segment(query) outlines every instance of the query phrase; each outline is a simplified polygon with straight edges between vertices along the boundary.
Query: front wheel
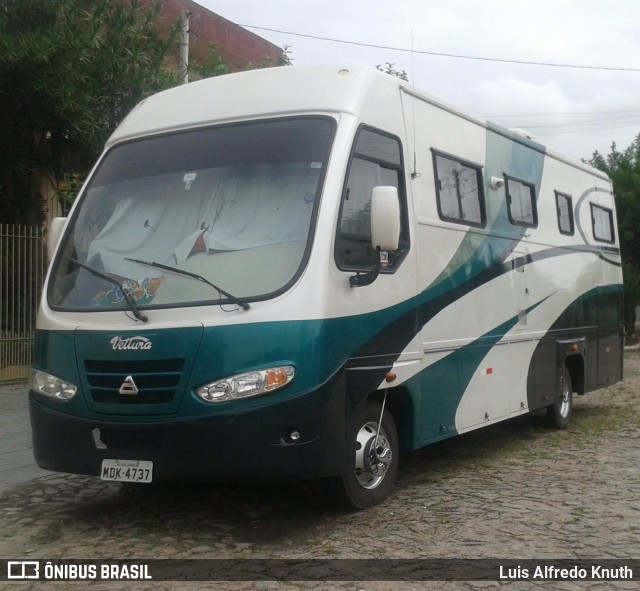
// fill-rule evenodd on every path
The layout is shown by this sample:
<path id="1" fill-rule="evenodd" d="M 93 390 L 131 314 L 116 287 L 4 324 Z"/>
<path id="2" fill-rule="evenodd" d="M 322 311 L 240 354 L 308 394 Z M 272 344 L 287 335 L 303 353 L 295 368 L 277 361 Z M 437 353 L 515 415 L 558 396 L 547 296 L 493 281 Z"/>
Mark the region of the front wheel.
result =
<path id="1" fill-rule="evenodd" d="M 364 509 L 382 502 L 392 490 L 398 471 L 399 448 L 397 432 L 392 416 L 386 408 L 382 411 L 382 405 L 375 401 L 367 401 L 356 424 L 355 437 L 353 443 L 353 466 L 345 475 L 338 477 L 331 482 L 332 491 L 340 503 L 352 509 Z M 382 413 L 382 420 L 379 426 Z"/>
<path id="2" fill-rule="evenodd" d="M 566 366 L 563 366 L 563 371 L 561 375 L 561 395 L 556 403 L 547 407 L 547 419 L 549 424 L 557 429 L 566 429 L 570 422 L 573 411 L 573 392 L 571 376 Z"/>

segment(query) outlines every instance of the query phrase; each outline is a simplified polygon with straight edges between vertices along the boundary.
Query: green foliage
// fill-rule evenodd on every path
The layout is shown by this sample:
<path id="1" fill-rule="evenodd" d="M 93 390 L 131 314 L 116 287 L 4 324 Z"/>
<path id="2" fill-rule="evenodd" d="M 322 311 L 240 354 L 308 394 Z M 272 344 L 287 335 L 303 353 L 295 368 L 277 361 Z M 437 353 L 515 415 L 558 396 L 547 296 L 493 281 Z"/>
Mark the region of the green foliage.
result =
<path id="1" fill-rule="evenodd" d="M 62 178 L 62 172 L 88 168 L 97 156 L 105 140 L 133 106 L 146 96 L 178 83 L 177 75 L 168 71 L 166 67 L 178 34 L 178 27 L 161 28 L 159 5 L 143 6 L 140 1 L 114 2 L 107 0 L 2 0 L 0 12 L 0 220 L 30 223 L 38 222 L 40 198 L 35 171 L 48 173 L 54 183 Z"/>
<path id="2" fill-rule="evenodd" d="M 284 45 L 282 55 L 278 59 L 276 66 L 289 66 L 293 65 L 294 57 L 293 59 L 291 47 L 287 45 Z M 272 58 L 265 57 L 263 61 L 256 64 L 249 63 L 246 67 L 247 70 L 262 69 L 269 68 L 274 66 Z"/>
<path id="3" fill-rule="evenodd" d="M 54 189 L 70 173 L 87 173 L 108 137 L 131 109 L 146 96 L 181 83 L 179 74 L 167 67 L 176 50 L 181 33 L 181 23 L 167 23 L 160 15 L 161 3 L 154 0 L 0 0 L 0 221 L 33 224 L 41 223 L 43 202 L 40 192 L 41 179 L 48 177 Z M 203 61 L 191 59 L 190 70 L 195 79 L 227 74 L 228 67 L 219 55 L 216 46 L 211 44 L 209 56 Z M 56 193 L 62 204 L 72 200 L 77 191 L 67 189 Z M 286 46 L 279 65 L 290 65 L 293 58 Z"/>
<path id="4" fill-rule="evenodd" d="M 293 65 L 293 61 L 294 61 L 292 49 L 289 45 L 284 45 L 282 55 L 279 59 L 278 66 L 289 66 Z"/>
<path id="5" fill-rule="evenodd" d="M 225 74 L 229 72 L 228 66 L 221 56 L 219 54 L 217 46 L 214 44 L 209 45 L 209 54 L 204 61 L 200 61 L 194 58 L 190 58 L 189 65 L 189 75 L 193 74 L 196 76 L 192 79 L 203 79 Z"/>
<path id="6" fill-rule="evenodd" d="M 640 303 L 640 268 L 634 264 L 629 262 L 623 262 L 624 297 L 625 299 L 624 305 L 625 327 L 628 343 L 636 343 L 640 337 L 636 332 L 636 323 L 639 319 L 636 316 L 636 308 Z"/>
<path id="7" fill-rule="evenodd" d="M 395 63 L 386 62 L 384 65 L 376 65 L 376 68 L 380 71 L 399 78 L 405 81 L 408 81 L 408 75 L 406 71 L 402 70 L 397 70 L 395 67 Z"/>
<path id="8" fill-rule="evenodd" d="M 606 157 L 595 151 L 589 164 L 607 173 L 612 180 L 614 189 L 623 262 L 623 270 L 625 285 L 625 322 L 627 334 L 633 335 L 635 328 L 635 307 L 640 304 L 640 136 L 639 134 L 629 147 L 622 152 L 618 150 L 614 142 L 611 147 L 611 151 Z"/>

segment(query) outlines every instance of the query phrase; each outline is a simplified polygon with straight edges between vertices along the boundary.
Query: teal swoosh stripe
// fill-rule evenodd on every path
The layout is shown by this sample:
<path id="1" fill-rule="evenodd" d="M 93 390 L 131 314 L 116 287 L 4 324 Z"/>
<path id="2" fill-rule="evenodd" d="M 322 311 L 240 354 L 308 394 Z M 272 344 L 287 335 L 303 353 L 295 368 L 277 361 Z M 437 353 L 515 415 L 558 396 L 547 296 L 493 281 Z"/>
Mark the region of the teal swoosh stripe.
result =
<path id="1" fill-rule="evenodd" d="M 381 328 L 362 341 L 362 345 L 356 347 L 352 357 L 359 358 L 372 356 L 382 352 L 399 354 L 424 326 L 441 311 L 478 288 L 518 267 L 549 258 L 589 252 L 601 257 L 600 248 L 585 246 L 570 250 L 561 248 L 552 248 L 519 257 L 515 259 L 486 266 L 482 272 L 471 274 L 460 282 L 453 278 L 423 291 L 417 298 L 408 300 L 392 308 L 375 314 L 362 323 L 370 327 L 381 326 Z M 603 259 L 612 264 L 616 263 Z"/>
<path id="2" fill-rule="evenodd" d="M 469 344 L 454 351 L 442 359 L 434 363 L 421 372 L 415 379 L 419 380 L 420 402 L 420 420 L 416 422 L 421 425 L 421 431 L 415 434 L 420 438 L 414 444 L 414 448 L 418 448 L 429 440 L 446 438 L 456 435 L 455 418 L 458 407 L 469 384 L 486 356 L 491 350 L 518 322 L 517 314 L 481 336 Z M 547 296 L 527 309 L 528 314 L 539 306 L 551 296 Z"/>

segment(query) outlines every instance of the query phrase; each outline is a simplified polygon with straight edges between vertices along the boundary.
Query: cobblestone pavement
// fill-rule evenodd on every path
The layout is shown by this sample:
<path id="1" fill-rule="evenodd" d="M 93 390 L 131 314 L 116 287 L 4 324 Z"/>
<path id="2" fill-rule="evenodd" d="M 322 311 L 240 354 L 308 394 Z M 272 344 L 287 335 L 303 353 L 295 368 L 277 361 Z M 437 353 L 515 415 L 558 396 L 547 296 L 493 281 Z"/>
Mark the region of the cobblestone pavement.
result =
<path id="1" fill-rule="evenodd" d="M 384 504 L 364 512 L 350 513 L 333 511 L 323 502 L 319 487 L 312 484 L 248 485 L 236 486 L 188 485 L 126 489 L 117 484 L 74 475 L 51 475 L 0 490 L 0 557 L 28 559 L 217 558 L 382 558 L 623 559 L 640 559 L 640 351 L 626 351 L 624 382 L 577 399 L 571 427 L 565 431 L 550 431 L 537 416 L 522 417 L 405 455 L 394 495 Z M 329 582 L 204 582 L 90 583 L 91 590 L 134 589 L 138 591 L 220 589 L 231 591 L 261 590 L 336 589 L 352 591 L 491 589 L 501 587 L 521 591 L 539 590 L 639 589 L 639 581 L 591 582 Z M 15 590 L 86 589 L 89 583 L 9 583 L 3 588 Z"/>
<path id="2" fill-rule="evenodd" d="M 25 483 L 53 473 L 41 469 L 36 465 L 32 449 L 30 419 L 29 420 L 27 391 L 29 386 L 25 383 L 16 384 L 1 384 L 0 389 L 0 495 L 2 490 L 16 484 Z"/>

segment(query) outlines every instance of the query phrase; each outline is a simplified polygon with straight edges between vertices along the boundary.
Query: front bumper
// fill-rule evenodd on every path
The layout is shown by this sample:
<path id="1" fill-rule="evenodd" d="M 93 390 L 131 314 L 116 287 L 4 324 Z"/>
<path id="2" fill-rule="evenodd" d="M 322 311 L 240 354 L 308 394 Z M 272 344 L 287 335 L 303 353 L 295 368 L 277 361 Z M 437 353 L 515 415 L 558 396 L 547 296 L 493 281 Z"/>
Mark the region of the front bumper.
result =
<path id="1" fill-rule="evenodd" d="M 93 475 L 99 475 L 102 459 L 128 459 L 153 461 L 153 481 L 205 480 L 220 481 L 268 480 L 272 481 L 333 476 L 346 471 L 344 398 L 333 389 L 333 395 L 317 396 L 325 402 L 310 406 L 308 398 L 304 397 L 232 414 L 228 413 L 198 418 L 169 418 L 131 422 L 107 420 L 100 417 L 81 417 L 61 412 L 41 400 L 41 396 L 32 391 L 29 397 L 35 459 L 40 468 L 54 471 Z M 302 436 L 295 443 L 287 436 L 294 429 Z"/>

